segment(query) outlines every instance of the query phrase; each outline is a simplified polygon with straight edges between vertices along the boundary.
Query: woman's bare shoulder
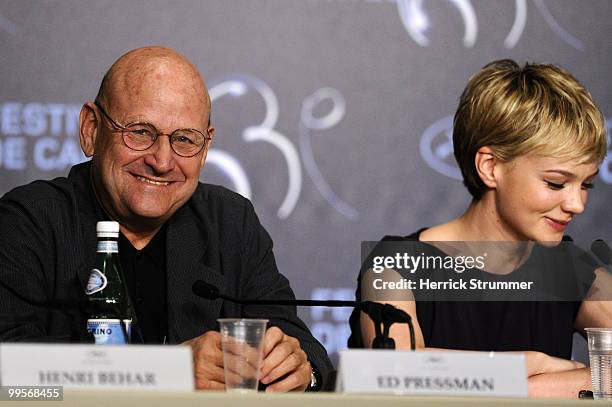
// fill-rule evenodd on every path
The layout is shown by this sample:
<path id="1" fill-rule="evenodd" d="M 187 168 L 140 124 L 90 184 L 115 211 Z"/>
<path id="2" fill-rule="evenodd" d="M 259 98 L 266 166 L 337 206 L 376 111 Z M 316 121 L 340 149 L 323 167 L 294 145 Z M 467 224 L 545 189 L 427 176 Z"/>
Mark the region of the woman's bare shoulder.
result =
<path id="1" fill-rule="evenodd" d="M 419 240 L 422 241 L 453 241 L 462 240 L 460 235 L 459 230 L 457 219 L 455 219 L 448 222 L 434 226 L 425 230 L 420 233 Z"/>

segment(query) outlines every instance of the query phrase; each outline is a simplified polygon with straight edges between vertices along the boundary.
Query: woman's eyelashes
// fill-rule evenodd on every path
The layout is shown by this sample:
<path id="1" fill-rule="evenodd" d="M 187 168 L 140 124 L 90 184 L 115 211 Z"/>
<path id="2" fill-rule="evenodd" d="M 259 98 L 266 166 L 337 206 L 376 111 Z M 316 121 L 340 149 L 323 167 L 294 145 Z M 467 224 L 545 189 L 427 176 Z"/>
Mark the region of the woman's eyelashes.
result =
<path id="1" fill-rule="evenodd" d="M 560 183 L 551 181 L 545 181 L 545 182 L 550 189 L 556 190 L 560 190 L 564 188 L 565 186 L 565 182 Z M 589 182 L 583 182 L 581 186 L 581 188 L 586 190 L 595 188 L 594 187 L 594 183 L 591 181 L 587 181 Z"/>
<path id="2" fill-rule="evenodd" d="M 549 181 L 545 181 L 545 182 L 550 189 L 556 190 L 560 190 L 564 188 L 565 187 L 565 183 L 560 183 Z"/>
<path id="3" fill-rule="evenodd" d="M 595 186 L 593 182 L 591 181 L 587 182 L 585 182 L 582 184 L 582 188 L 585 189 L 593 189 Z"/>

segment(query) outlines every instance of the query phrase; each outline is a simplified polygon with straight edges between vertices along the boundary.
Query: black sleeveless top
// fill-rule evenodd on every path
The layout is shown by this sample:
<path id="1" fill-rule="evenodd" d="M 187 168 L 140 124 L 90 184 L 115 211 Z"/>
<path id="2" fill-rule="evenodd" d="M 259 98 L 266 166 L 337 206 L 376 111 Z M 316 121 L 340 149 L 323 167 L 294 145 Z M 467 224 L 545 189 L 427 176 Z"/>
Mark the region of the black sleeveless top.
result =
<path id="1" fill-rule="evenodd" d="M 416 301 L 416 306 L 417 318 L 423 334 L 425 346 L 439 348 L 482 351 L 538 351 L 561 358 L 570 359 L 575 320 L 582 301 Z M 364 347 L 359 322 L 360 311 L 354 310 L 350 318 L 351 335 L 348 341 L 348 347 Z M 569 263 L 559 255 L 559 251 L 554 249 L 542 249 L 547 262 L 554 264 L 552 268 L 563 267 Z M 596 263 L 592 261 L 587 270 L 580 270 L 581 285 L 587 290 L 593 282 Z M 382 240 L 418 240 L 421 230 L 404 238 L 386 237 Z M 359 280 L 355 298 L 360 301 L 361 285 Z"/>

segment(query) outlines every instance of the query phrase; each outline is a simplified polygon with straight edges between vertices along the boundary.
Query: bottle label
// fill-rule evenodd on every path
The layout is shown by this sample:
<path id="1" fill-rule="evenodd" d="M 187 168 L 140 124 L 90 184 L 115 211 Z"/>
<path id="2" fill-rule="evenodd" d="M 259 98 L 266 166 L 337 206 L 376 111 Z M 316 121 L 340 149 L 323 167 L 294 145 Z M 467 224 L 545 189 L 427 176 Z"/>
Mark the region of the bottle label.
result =
<path id="1" fill-rule="evenodd" d="M 90 277 L 89 277 L 85 291 L 85 295 L 90 295 L 100 291 L 104 289 L 107 285 L 107 277 L 99 270 L 94 268 L 91 271 Z"/>
<path id="2" fill-rule="evenodd" d="M 120 319 L 87 319 L 87 330 L 94 336 L 95 344 L 99 344 L 103 345 L 108 344 L 128 344 L 131 333 L 131 320 L 126 319 L 122 320 L 125 327 L 125 332 L 122 330 Z"/>
<path id="3" fill-rule="evenodd" d="M 108 253 L 118 253 L 118 245 L 117 241 L 109 240 L 110 241 L 103 240 L 101 240 L 97 242 L 97 252 Z"/>

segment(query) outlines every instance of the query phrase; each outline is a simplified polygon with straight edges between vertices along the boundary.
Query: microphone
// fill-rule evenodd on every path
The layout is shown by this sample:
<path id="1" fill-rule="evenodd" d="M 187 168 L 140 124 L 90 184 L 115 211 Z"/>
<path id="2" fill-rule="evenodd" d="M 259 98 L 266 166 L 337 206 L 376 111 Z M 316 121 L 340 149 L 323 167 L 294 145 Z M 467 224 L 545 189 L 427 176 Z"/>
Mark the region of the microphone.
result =
<path id="1" fill-rule="evenodd" d="M 603 264 L 610 265 L 612 264 L 612 251 L 606 242 L 601 239 L 598 239 L 593 242 L 591 246 L 591 250 Z"/>
<path id="2" fill-rule="evenodd" d="M 393 339 L 388 337 L 390 328 L 393 323 L 407 323 L 409 330 L 411 350 L 415 350 L 415 334 L 411 316 L 405 312 L 389 304 L 383 304 L 375 302 L 367 301 L 359 304 L 359 307 L 375 321 L 375 326 L 376 336 L 373 342 L 373 348 L 386 349 L 395 349 L 395 343 Z M 381 332 L 381 324 L 383 328 Z"/>
<path id="3" fill-rule="evenodd" d="M 286 300 L 272 299 L 251 299 L 241 300 L 221 293 L 217 287 L 202 280 L 196 280 L 192 286 L 192 290 L 195 295 L 210 300 L 223 299 L 235 303 L 245 305 L 278 305 L 301 306 L 347 307 L 358 308 L 369 316 L 374 321 L 376 337 L 373 343 L 373 348 L 395 348 L 395 344 L 393 339 L 388 337 L 390 326 L 394 323 L 404 323 L 408 324 L 411 342 L 411 350 L 415 349 L 415 339 L 414 329 L 411 316 L 389 304 L 383 304 L 375 302 L 367 301 L 360 302 L 347 300 L 306 300 L 290 299 Z M 383 328 L 381 331 L 381 324 Z"/>

